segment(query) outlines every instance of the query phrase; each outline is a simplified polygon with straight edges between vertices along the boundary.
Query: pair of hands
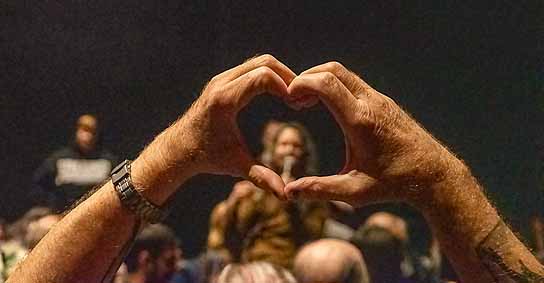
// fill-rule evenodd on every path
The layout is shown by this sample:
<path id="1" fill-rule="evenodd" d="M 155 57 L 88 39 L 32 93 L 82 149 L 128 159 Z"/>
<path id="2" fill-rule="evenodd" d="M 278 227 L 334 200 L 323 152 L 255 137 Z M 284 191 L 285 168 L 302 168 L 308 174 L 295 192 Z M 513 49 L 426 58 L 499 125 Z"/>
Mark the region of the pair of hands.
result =
<path id="1" fill-rule="evenodd" d="M 448 169 L 448 160 L 454 157 L 391 99 L 375 90 L 356 75 L 337 62 L 332 62 L 316 66 L 297 75 L 286 66 L 271 55 L 262 55 L 224 72 L 211 79 L 201 95 L 179 122 L 184 124 L 190 131 L 187 145 L 194 161 L 194 174 L 202 173 L 223 174 L 244 177 L 259 187 L 269 190 L 281 199 L 293 199 L 298 197 L 346 201 L 353 205 L 390 200 L 412 201 L 418 198 L 426 186 L 444 179 Z M 320 101 L 329 109 L 344 133 L 346 148 L 346 161 L 342 170 L 336 175 L 321 177 L 305 177 L 285 185 L 280 176 L 270 169 L 258 164 L 252 157 L 236 122 L 237 115 L 254 97 L 265 93 L 280 96 L 292 109 L 299 110 L 311 107 Z"/>

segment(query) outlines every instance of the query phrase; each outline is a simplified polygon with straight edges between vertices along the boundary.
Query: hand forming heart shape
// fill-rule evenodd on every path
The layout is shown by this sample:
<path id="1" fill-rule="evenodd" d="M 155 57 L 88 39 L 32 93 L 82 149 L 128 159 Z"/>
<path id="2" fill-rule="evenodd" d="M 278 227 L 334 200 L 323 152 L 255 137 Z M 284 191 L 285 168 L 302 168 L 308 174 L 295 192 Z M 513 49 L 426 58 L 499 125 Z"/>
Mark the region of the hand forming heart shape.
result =
<path id="1" fill-rule="evenodd" d="M 252 59 L 214 77 L 204 89 L 200 97 L 182 118 L 182 133 L 180 137 L 184 140 L 184 153 L 189 152 L 189 162 L 181 162 L 191 166 L 194 174 L 201 173 L 225 174 L 245 177 L 261 188 L 268 189 L 281 199 L 292 199 L 299 196 L 309 198 L 341 200 L 353 204 L 390 200 L 409 200 L 417 196 L 417 188 L 440 180 L 444 169 L 449 167 L 447 158 L 450 154 L 391 99 L 375 90 L 339 63 L 333 62 L 317 66 L 297 75 L 271 55 L 264 55 Z M 346 146 L 346 163 L 338 175 L 323 177 L 305 177 L 285 185 L 280 176 L 270 169 L 258 164 L 252 157 L 237 125 L 236 116 L 255 96 L 267 93 L 280 97 L 295 110 L 311 107 L 320 101 L 330 110 L 343 132 Z M 186 160 L 186 157 L 176 155 L 173 147 L 165 162 L 175 165 L 180 160 Z"/>

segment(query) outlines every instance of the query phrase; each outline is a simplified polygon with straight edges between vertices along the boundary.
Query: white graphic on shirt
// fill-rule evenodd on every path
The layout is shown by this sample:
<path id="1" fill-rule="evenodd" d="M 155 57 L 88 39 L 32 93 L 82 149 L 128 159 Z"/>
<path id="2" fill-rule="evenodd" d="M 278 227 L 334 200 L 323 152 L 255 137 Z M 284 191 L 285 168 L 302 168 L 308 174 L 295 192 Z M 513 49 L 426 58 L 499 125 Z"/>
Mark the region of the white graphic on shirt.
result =
<path id="1" fill-rule="evenodd" d="M 103 159 L 81 159 L 61 158 L 63 159 L 58 159 L 56 163 L 57 173 L 55 180 L 55 184 L 58 186 L 66 184 L 81 185 L 81 186 L 97 184 L 104 180 L 108 177 L 111 170 L 111 164 L 109 160 Z"/>

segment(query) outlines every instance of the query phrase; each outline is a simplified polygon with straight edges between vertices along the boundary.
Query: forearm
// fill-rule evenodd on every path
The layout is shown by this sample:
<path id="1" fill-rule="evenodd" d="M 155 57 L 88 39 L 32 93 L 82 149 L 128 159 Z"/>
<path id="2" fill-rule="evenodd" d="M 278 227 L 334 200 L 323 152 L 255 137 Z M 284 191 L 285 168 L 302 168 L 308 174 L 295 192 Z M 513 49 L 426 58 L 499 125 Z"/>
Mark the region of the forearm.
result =
<path id="1" fill-rule="evenodd" d="M 64 217 L 44 238 L 10 278 L 10 282 L 101 282 L 109 272 L 114 272 L 122 258 L 124 249 L 128 248 L 131 240 L 136 233 L 138 220 L 134 213 L 124 208 L 111 182 L 108 182 Z M 131 175 L 137 189 L 150 201 L 156 205 L 162 205 L 193 172 L 189 159 L 190 153 L 183 144 L 183 140 L 168 141 L 172 135 L 179 135 L 179 130 L 184 127 L 182 123 L 178 122 L 166 130 L 151 143 L 133 163 Z M 173 156 L 177 158 L 175 163 L 171 160 Z M 175 155 L 172 154 L 169 150 L 175 150 Z M 179 169 L 186 166 L 184 171 Z M 166 154 L 171 154 L 167 159 Z"/>
<path id="2" fill-rule="evenodd" d="M 431 186 L 426 196 L 418 201 L 418 206 L 422 211 L 440 242 L 442 248 L 454 266 L 463 282 L 544 282 L 544 270 L 527 248 L 521 243 L 502 220 L 495 209 L 487 199 L 478 183 L 464 164 L 452 156 L 448 161 L 449 169 L 443 180 Z M 506 279 L 514 281 L 501 281 Z"/>
<path id="3" fill-rule="evenodd" d="M 134 233 L 136 218 L 131 212 L 122 207 L 110 181 L 92 196 L 73 210 L 49 232 L 9 278 L 8 282 L 100 282 L 119 256 L 123 248 Z"/>
<path id="4" fill-rule="evenodd" d="M 287 86 L 296 76 L 291 70 L 270 55 L 263 55 L 215 76 L 205 88 L 200 96 L 183 117 L 158 136 L 140 155 L 132 164 L 132 182 L 141 195 L 154 205 L 163 206 L 187 179 L 198 173 L 211 173 L 245 177 L 279 194 L 284 185 L 279 176 L 269 169 L 259 165 L 252 158 L 237 125 L 236 118 L 240 110 L 256 96 L 266 93 L 287 97 Z M 136 228 L 137 219 L 132 213 L 124 208 L 110 181 L 88 199 L 79 205 L 54 227 L 22 264 L 16 273 L 10 278 L 11 282 L 99 282 L 121 256 L 120 254 Z"/>

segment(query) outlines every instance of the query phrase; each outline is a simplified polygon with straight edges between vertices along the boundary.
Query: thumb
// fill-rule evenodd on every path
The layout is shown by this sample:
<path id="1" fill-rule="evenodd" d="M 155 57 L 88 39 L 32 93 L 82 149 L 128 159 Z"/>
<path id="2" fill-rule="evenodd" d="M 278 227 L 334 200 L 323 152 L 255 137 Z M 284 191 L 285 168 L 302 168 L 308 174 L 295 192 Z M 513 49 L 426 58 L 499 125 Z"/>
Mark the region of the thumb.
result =
<path id="1" fill-rule="evenodd" d="M 235 170 L 240 173 L 234 175 L 240 176 L 252 182 L 256 186 L 260 188 L 268 191 L 274 194 L 278 198 L 285 201 L 284 188 L 285 184 L 281 177 L 272 170 L 264 166 L 259 164 L 248 154 L 244 154 L 240 156 L 239 164 L 242 166 L 238 167 L 241 171 Z"/>
<path id="2" fill-rule="evenodd" d="M 352 205 L 360 205 L 368 203 L 383 201 L 386 193 L 381 184 L 375 179 L 361 172 L 354 170 L 346 174 L 326 176 L 324 177 L 306 177 L 287 184 L 284 189 L 285 195 L 291 200 L 301 197 L 302 198 L 322 200 L 337 200 L 346 202 Z"/>
<path id="3" fill-rule="evenodd" d="M 264 166 L 254 163 L 249 166 L 249 170 L 247 172 L 247 176 L 246 178 L 258 187 L 266 190 L 273 193 L 276 197 L 282 200 L 285 200 L 284 189 L 285 184 L 280 176 L 270 169 Z"/>
<path id="4" fill-rule="evenodd" d="M 284 189 L 285 184 L 281 177 L 271 169 L 257 163 L 250 153 L 245 142 L 238 129 L 236 129 L 237 135 L 240 142 L 239 149 L 235 162 L 230 164 L 234 166 L 229 169 L 234 170 L 232 175 L 242 177 L 252 182 L 256 186 L 272 193 L 281 200 L 285 200 Z"/>
<path id="5" fill-rule="evenodd" d="M 235 147 L 231 155 L 225 158 L 228 160 L 223 166 L 226 173 L 232 176 L 241 177 L 251 182 L 256 186 L 272 193 L 281 200 L 286 200 L 283 191 L 285 184 L 279 175 L 270 169 L 257 163 L 251 154 L 244 139 L 237 126 L 235 124 L 233 133 L 236 137 L 237 142 L 230 145 Z"/>

